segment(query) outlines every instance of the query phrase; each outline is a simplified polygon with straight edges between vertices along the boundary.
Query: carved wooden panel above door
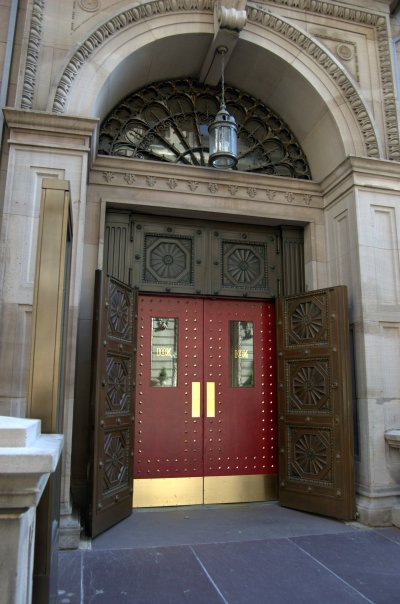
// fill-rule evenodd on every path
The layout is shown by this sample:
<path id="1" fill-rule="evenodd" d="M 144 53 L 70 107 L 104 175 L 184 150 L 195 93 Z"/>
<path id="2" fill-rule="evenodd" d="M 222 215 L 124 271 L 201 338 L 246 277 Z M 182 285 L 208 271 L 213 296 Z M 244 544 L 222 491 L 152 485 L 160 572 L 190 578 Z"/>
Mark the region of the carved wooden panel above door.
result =
<path id="1" fill-rule="evenodd" d="M 104 263 L 108 273 L 135 285 L 143 292 L 263 298 L 273 298 L 288 290 L 293 293 L 293 283 L 298 292 L 304 291 L 303 248 L 302 228 L 293 227 L 296 246 L 286 246 L 287 234 L 279 227 L 219 223 L 210 221 L 138 216 L 111 211 L 107 214 Z M 289 288 L 282 285 L 282 273 L 287 282 L 292 284 Z"/>

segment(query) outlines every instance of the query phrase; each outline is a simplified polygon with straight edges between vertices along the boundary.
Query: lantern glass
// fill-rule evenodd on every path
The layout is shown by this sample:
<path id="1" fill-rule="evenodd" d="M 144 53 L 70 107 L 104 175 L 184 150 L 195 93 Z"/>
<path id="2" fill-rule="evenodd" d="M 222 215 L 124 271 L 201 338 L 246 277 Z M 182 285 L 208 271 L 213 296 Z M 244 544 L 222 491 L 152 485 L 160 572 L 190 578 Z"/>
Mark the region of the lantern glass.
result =
<path id="1" fill-rule="evenodd" d="M 222 169 L 227 169 L 235 167 L 237 160 L 237 126 L 234 117 L 230 115 L 223 105 L 209 128 L 209 163 L 214 167 Z"/>

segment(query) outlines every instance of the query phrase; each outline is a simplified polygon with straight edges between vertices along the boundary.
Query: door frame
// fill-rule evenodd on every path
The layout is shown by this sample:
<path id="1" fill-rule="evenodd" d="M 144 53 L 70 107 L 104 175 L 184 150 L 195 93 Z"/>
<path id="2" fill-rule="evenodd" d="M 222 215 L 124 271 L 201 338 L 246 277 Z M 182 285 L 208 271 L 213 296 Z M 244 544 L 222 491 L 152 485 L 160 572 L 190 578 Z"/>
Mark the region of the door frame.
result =
<path id="1" fill-rule="evenodd" d="M 277 255 L 281 254 L 279 268 L 281 279 L 280 293 L 287 295 L 299 295 L 299 289 L 304 289 L 303 233 L 294 227 L 285 227 L 281 230 L 281 236 L 277 238 Z M 130 219 L 135 216 L 130 212 L 124 211 L 118 214 L 118 218 L 124 217 L 118 226 L 126 244 L 117 246 L 123 258 L 127 257 L 129 244 L 133 239 L 132 227 L 136 225 Z M 111 272 L 116 266 L 116 274 L 110 276 L 132 284 L 132 276 L 133 272 L 129 266 L 125 266 L 121 274 L 118 262 L 109 262 L 106 254 L 103 263 L 111 265 Z M 234 295 L 230 291 L 223 295 L 219 292 L 215 297 L 219 299 L 252 299 L 252 292 L 242 291 L 242 297 Z M 166 293 L 176 295 L 192 294 L 200 297 L 205 294 L 199 290 L 188 292 L 177 289 L 172 291 L 168 284 L 164 284 Z M 248 224 L 243 230 L 243 225 L 224 224 L 229 228 L 233 227 L 236 235 L 241 234 L 241 238 L 246 240 L 247 236 L 245 231 L 247 227 L 251 230 L 256 228 Z M 163 224 L 167 233 L 173 232 L 172 225 L 180 222 L 171 218 L 163 218 Z M 350 497 L 348 509 L 351 510 L 345 515 L 352 515 L 354 510 L 353 497 Z M 254 297 L 259 300 L 269 298 L 260 291 Z M 314 507 L 308 511 L 325 514 L 328 512 Z M 160 224 L 160 218 L 151 217 L 152 224 Z M 209 228 L 217 224 L 210 221 L 202 221 L 202 224 L 207 224 Z M 135 289 L 145 294 L 139 283 L 135 283 Z M 198 222 L 194 220 L 184 220 L 186 225 L 189 221 L 192 226 Z M 112 518 L 107 527 L 102 526 L 102 530 L 113 525 Z M 141 258 L 134 258 L 132 254 L 130 258 L 132 262 Z M 352 484 L 354 494 L 354 480 L 348 479 Z M 151 283 L 147 288 L 147 292 L 151 291 Z M 302 510 L 307 511 L 307 506 L 303 505 Z M 285 232 L 289 233 L 285 241 Z M 342 316 L 338 316 L 338 320 L 342 320 Z M 346 430 L 352 430 L 349 425 Z M 219 227 L 223 223 L 217 223 Z M 160 293 L 154 290 L 154 294 Z M 342 303 L 343 309 L 346 303 Z M 349 436 L 348 442 L 352 441 Z M 261 231 L 259 226 L 257 232 Z M 110 259 L 114 261 L 115 257 Z M 311 296 L 313 292 L 309 292 Z"/>

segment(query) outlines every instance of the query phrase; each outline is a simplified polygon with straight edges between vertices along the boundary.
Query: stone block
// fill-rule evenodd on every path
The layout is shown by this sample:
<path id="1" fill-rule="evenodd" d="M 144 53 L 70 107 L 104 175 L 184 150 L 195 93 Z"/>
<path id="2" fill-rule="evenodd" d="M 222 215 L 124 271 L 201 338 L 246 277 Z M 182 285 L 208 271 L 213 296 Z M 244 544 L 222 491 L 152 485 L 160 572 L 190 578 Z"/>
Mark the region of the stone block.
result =
<path id="1" fill-rule="evenodd" d="M 400 505 L 392 508 L 392 522 L 396 527 L 400 528 Z"/>
<path id="2" fill-rule="evenodd" d="M 26 419 L 22 428 L 20 418 L 10 417 L 0 417 L 0 447 L 29 447 L 36 441 L 40 434 L 40 421 L 33 419 Z"/>

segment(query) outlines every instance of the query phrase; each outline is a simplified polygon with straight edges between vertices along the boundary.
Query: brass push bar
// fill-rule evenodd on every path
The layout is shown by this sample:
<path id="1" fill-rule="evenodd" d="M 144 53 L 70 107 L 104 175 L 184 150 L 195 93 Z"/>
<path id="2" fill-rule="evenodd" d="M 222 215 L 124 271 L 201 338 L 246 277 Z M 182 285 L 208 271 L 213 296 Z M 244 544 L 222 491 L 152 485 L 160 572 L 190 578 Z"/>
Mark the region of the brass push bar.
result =
<path id="1" fill-rule="evenodd" d="M 192 418 L 201 418 L 201 382 L 192 382 Z M 215 382 L 207 382 L 206 387 L 206 402 L 207 418 L 215 417 Z"/>
<path id="2" fill-rule="evenodd" d="M 200 382 L 192 382 L 192 417 L 195 418 L 199 418 L 200 416 Z"/>
<path id="3" fill-rule="evenodd" d="M 215 417 L 215 383 L 213 382 L 207 382 L 206 388 L 207 412 L 207 416 L 208 418 L 213 417 Z"/>

